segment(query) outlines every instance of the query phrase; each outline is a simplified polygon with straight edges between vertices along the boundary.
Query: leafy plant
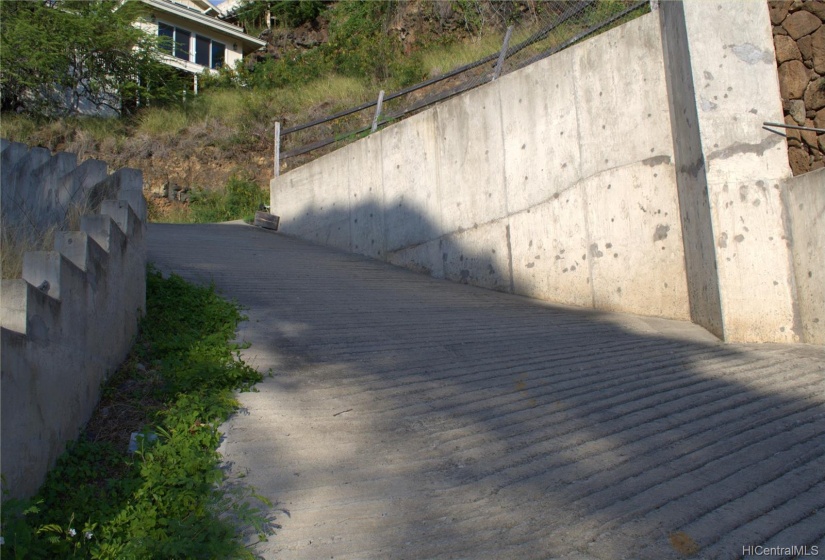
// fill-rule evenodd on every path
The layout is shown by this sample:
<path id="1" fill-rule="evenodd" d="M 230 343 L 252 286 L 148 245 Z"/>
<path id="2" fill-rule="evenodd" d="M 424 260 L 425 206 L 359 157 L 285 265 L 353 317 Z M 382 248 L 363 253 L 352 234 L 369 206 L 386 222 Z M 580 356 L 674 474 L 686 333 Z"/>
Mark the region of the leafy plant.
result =
<path id="1" fill-rule="evenodd" d="M 325 46 L 329 59 L 337 71 L 344 75 L 361 76 L 382 79 L 388 78 L 390 60 L 395 53 L 394 45 L 388 35 L 383 30 L 384 23 L 389 14 L 390 3 L 382 2 L 340 2 L 331 10 L 330 17 L 329 41 Z"/>
<path id="2" fill-rule="evenodd" d="M 284 24 L 290 27 L 297 27 L 318 17 L 325 9 L 325 2 L 318 0 L 245 0 L 235 9 L 240 21 L 245 27 L 255 28 L 266 27 L 265 17 L 267 13 L 275 17 L 277 24 Z"/>
<path id="3" fill-rule="evenodd" d="M 173 69 L 161 63 L 157 56 L 156 39 L 134 25 L 142 10 L 139 2 L 56 0 L 51 2 L 3 2 L 2 7 L 3 25 L 0 31 L 0 56 L 3 62 L 0 77 L 3 110 L 20 109 L 37 116 L 76 115 L 85 112 L 84 103 L 120 112 L 121 107 L 132 107 L 138 102 L 155 104 L 179 98 L 180 81 Z"/>
<path id="4" fill-rule="evenodd" d="M 224 192 L 199 190 L 195 191 L 190 203 L 192 221 L 198 223 L 206 223 L 242 219 L 250 220 L 261 205 L 268 202 L 267 192 L 249 179 L 235 176 L 228 181 Z"/>
<path id="5" fill-rule="evenodd" d="M 157 375 L 117 374 L 113 379 L 119 386 L 144 383 L 141 401 L 160 403 L 145 410 L 150 420 L 139 440 L 138 450 L 131 456 L 106 441 L 92 441 L 84 437 L 67 447 L 36 497 L 30 500 L 6 500 L 2 507 L 2 554 L 15 558 L 82 558 L 105 559 L 202 558 L 253 558 L 241 541 L 241 534 L 251 528 L 263 540 L 271 531 L 268 519 L 261 508 L 270 503 L 247 486 L 227 482 L 219 467 L 219 426 L 237 406 L 231 391 L 250 388 L 263 377 L 240 359 L 237 345 L 229 344 L 238 322 L 243 319 L 237 306 L 219 298 L 212 286 L 194 286 L 173 275 L 167 278 L 150 268 L 147 278 L 147 314 L 141 325 L 141 335 L 126 366 L 139 360 L 153 365 Z M 103 397 L 110 401 L 121 389 L 109 386 Z"/>

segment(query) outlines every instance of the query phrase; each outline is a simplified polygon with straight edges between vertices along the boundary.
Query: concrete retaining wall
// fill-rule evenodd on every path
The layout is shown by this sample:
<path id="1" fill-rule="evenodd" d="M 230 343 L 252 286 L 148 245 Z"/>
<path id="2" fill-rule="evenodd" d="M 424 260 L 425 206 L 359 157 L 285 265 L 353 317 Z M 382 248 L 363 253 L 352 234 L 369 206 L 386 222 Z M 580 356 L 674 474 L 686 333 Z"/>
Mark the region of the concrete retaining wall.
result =
<path id="1" fill-rule="evenodd" d="M 81 184 L 78 190 L 99 213 L 82 218 L 81 231 L 57 232 L 53 250 L 25 254 L 22 280 L 2 280 L 0 376 L 2 380 L 2 472 L 5 478 L 4 490 L 14 497 L 33 495 L 68 440 L 75 439 L 99 400 L 101 382 L 125 359 L 137 330 L 138 319 L 145 307 L 145 230 L 146 208 L 142 193 L 142 175 L 138 170 L 122 169 L 95 182 L 85 180 L 96 173 L 96 165 L 69 166 L 66 154 L 45 155 L 38 149 L 29 150 L 18 144 L 2 143 L 4 202 L 14 195 L 31 214 L 45 218 L 63 186 Z"/>
<path id="2" fill-rule="evenodd" d="M 658 17 L 648 15 L 438 106 L 273 180 L 270 200 L 283 232 L 378 258 L 454 280 L 563 303 L 676 318 L 689 318 L 671 134 Z M 628 60 L 635 71 L 627 72 Z"/>
<path id="3" fill-rule="evenodd" d="M 691 0 L 662 2 L 660 9 L 370 136 L 271 181 L 271 207 L 285 233 L 378 258 L 438 276 L 561 303 L 695 321 L 726 341 L 806 342 L 796 298 L 797 281 L 782 188 L 791 175 L 783 139 L 761 128 L 763 122 L 783 119 L 767 3 L 760 2 L 707 3 Z"/>
<path id="4" fill-rule="evenodd" d="M 825 345 L 825 168 L 796 177 L 786 182 L 785 195 L 788 225 L 792 237 L 799 321 L 799 331 L 803 342 Z"/>
<path id="5" fill-rule="evenodd" d="M 782 183 L 791 176 L 784 139 L 764 129 L 762 122 L 780 122 L 783 117 L 768 6 L 766 2 L 720 2 L 711 11 L 703 1 L 661 2 L 661 12 L 666 55 L 673 66 L 680 66 L 695 95 L 671 98 L 671 112 L 677 123 L 684 118 L 684 126 L 676 136 L 677 146 L 680 192 L 684 198 L 683 228 L 701 224 L 697 236 L 686 237 L 688 255 L 696 254 L 701 278 L 689 278 L 693 286 L 717 285 L 719 297 L 708 305 L 707 315 L 694 315 L 694 320 L 726 340 L 792 342 L 800 340 L 794 308 L 794 270 L 783 218 Z"/>

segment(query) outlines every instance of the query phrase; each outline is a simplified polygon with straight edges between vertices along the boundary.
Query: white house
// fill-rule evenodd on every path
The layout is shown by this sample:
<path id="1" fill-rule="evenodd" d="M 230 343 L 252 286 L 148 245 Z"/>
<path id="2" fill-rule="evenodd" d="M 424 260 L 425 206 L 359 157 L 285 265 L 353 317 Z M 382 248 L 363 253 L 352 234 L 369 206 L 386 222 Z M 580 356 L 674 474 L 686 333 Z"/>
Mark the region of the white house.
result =
<path id="1" fill-rule="evenodd" d="M 197 76 L 206 69 L 215 70 L 222 66 L 233 66 L 246 55 L 265 46 L 266 42 L 246 34 L 242 28 L 218 19 L 219 11 L 206 0 L 139 0 L 150 8 L 147 17 L 140 25 L 143 29 L 162 38 L 168 38 L 164 43 L 168 49 L 162 60 L 179 69 Z"/>

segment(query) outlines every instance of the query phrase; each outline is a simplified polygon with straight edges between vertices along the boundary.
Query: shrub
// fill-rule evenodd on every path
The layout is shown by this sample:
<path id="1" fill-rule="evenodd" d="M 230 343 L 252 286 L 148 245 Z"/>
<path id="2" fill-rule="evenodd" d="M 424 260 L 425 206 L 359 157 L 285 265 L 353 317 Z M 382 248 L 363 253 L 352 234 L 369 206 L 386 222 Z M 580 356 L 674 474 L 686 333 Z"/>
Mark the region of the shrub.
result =
<path id="1" fill-rule="evenodd" d="M 31 114 L 46 116 L 80 114 L 85 101 L 120 112 L 121 106 L 134 106 L 138 99 L 143 103 L 175 102 L 179 97 L 180 81 L 173 69 L 161 63 L 156 55 L 156 39 L 133 25 L 143 10 L 139 3 L 121 3 L 110 0 L 94 2 L 71 0 L 56 0 L 48 2 L 7 2 L 3 4 L 3 25 L 0 31 L 0 51 L 4 65 L 0 77 L 0 90 L 3 110 L 21 109 Z"/>
<path id="2" fill-rule="evenodd" d="M 267 193 L 255 183 L 249 179 L 240 177 L 232 177 L 227 184 L 224 192 L 202 190 L 194 192 L 190 202 L 191 216 L 192 221 L 198 223 L 207 223 L 241 219 L 251 220 L 261 204 L 266 204 L 268 200 Z"/>
<path id="3" fill-rule="evenodd" d="M 225 483 L 218 452 L 219 426 L 237 406 L 232 390 L 249 389 L 263 377 L 240 359 L 237 346 L 230 343 L 238 322 L 243 319 L 238 307 L 218 297 L 213 287 L 196 287 L 173 275 L 166 278 L 151 269 L 147 276 L 147 314 L 141 325 L 141 334 L 125 367 L 113 378 L 103 394 L 110 408 L 139 409 L 152 427 L 143 432 L 157 438 L 140 437 L 138 452 L 130 456 L 110 443 L 85 437 L 67 447 L 39 492 L 32 500 L 8 500 L 2 504 L 2 556 L 21 558 L 88 558 L 111 559 L 200 558 L 253 558 L 241 541 L 242 532 L 253 530 L 263 539 L 269 532 L 267 518 L 255 504 L 269 504 L 248 487 Z M 132 367 L 138 360 L 152 366 L 151 374 Z"/>

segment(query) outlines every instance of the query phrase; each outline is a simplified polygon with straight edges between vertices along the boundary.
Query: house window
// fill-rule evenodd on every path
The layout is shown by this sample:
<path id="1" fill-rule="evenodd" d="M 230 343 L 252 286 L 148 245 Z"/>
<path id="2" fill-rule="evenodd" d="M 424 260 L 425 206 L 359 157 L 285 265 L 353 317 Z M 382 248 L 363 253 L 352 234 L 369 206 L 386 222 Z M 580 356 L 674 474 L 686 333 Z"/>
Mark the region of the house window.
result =
<path id="1" fill-rule="evenodd" d="M 210 67 L 210 39 L 207 38 L 200 35 L 196 35 L 195 44 L 195 62 L 202 66 Z"/>
<path id="2" fill-rule="evenodd" d="M 173 54 L 174 44 L 174 32 L 175 28 L 169 25 L 162 23 L 158 23 L 158 27 L 159 45 L 162 50 L 170 54 Z"/>
<path id="3" fill-rule="evenodd" d="M 211 63 L 210 68 L 215 69 L 222 67 L 224 65 L 225 57 L 225 45 L 221 43 L 213 41 L 211 48 Z"/>
<path id="4" fill-rule="evenodd" d="M 194 62 L 199 65 L 210 68 L 215 69 L 223 66 L 225 61 L 225 45 L 221 43 L 183 29 L 159 22 L 158 27 L 158 35 L 160 39 L 160 48 L 171 55 L 182 60 Z"/>

